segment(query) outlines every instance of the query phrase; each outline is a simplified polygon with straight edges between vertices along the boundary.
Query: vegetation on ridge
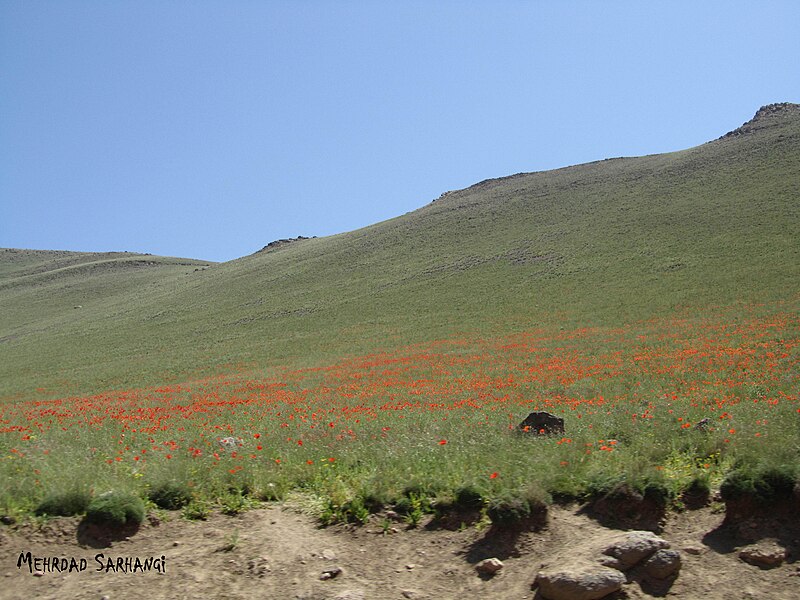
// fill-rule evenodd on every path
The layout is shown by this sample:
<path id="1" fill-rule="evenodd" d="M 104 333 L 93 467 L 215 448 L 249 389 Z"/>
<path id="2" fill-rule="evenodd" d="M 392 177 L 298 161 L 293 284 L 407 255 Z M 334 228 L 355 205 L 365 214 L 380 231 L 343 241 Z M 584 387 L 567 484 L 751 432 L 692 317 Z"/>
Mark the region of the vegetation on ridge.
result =
<path id="1" fill-rule="evenodd" d="M 76 490 L 89 489 L 95 499 L 111 489 L 177 506 L 195 515 L 211 503 L 235 512 L 254 499 L 282 499 L 297 493 L 326 520 L 362 520 L 375 508 L 393 504 L 413 522 L 425 511 L 453 504 L 466 487 L 497 515 L 520 514 L 551 498 L 584 498 L 622 483 L 678 500 L 684 491 L 700 488 L 774 490 L 775 468 L 783 487 L 800 473 L 798 378 L 800 112 L 792 105 L 762 114 L 736 135 L 672 154 L 609 161 L 488 181 L 445 196 L 420 210 L 355 232 L 295 243 L 220 265 L 139 255 L 92 256 L 6 250 L 0 253 L 0 395 L 0 474 L 9 484 L 0 498 L 0 511 L 25 513 Z M 537 408 L 566 418 L 565 437 L 514 436 L 517 422 Z M 177 480 L 187 487 L 163 487 Z"/>

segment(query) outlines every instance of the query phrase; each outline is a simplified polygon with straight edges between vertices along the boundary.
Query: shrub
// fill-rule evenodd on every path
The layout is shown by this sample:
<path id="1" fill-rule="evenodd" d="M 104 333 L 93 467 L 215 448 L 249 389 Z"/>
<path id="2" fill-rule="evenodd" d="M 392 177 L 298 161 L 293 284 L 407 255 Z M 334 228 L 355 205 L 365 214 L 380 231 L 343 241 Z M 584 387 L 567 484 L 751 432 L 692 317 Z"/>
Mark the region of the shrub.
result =
<path id="1" fill-rule="evenodd" d="M 34 513 L 39 516 L 47 515 L 52 516 L 70 516 L 83 514 L 89 505 L 91 500 L 91 495 L 88 490 L 73 490 L 64 493 L 48 495 L 36 508 Z"/>
<path id="2" fill-rule="evenodd" d="M 665 481 L 651 480 L 643 483 L 641 487 L 641 492 L 645 499 L 653 500 L 658 506 L 665 506 L 670 502 L 674 495 L 668 486 Z"/>
<path id="3" fill-rule="evenodd" d="M 508 492 L 490 501 L 488 506 L 487 513 L 493 524 L 503 527 L 514 525 L 523 525 L 536 528 L 544 526 L 547 520 L 549 496 L 535 484 L 516 494 Z"/>
<path id="4" fill-rule="evenodd" d="M 332 500 L 328 499 L 327 503 L 320 517 L 320 519 L 323 525 L 330 525 L 336 523 L 357 523 L 364 524 L 368 521 L 370 514 L 369 508 L 365 504 L 363 498 L 357 497 L 340 505 L 335 504 Z"/>
<path id="5" fill-rule="evenodd" d="M 508 526 L 520 523 L 531 517 L 531 506 L 529 501 L 523 498 L 509 495 L 505 495 L 494 499 L 490 501 L 487 512 L 493 524 L 500 526 Z"/>
<path id="6" fill-rule="evenodd" d="M 701 474 L 694 477 L 684 491 L 687 494 L 694 496 L 709 496 L 711 492 L 711 485 L 709 476 L 706 474 Z"/>
<path id="7" fill-rule="evenodd" d="M 111 491 L 93 499 L 89 504 L 86 511 L 86 520 L 91 523 L 108 526 L 121 527 L 127 525 L 138 525 L 143 521 L 145 513 L 145 507 L 142 499 L 135 495 L 125 492 L 117 492 Z"/>
<path id="8" fill-rule="evenodd" d="M 192 499 L 192 495 L 191 491 L 187 485 L 175 482 L 166 482 L 153 487 L 148 494 L 150 500 L 159 507 L 168 510 L 177 510 L 189 504 Z"/>
<path id="9" fill-rule="evenodd" d="M 235 516 L 257 505 L 257 502 L 239 493 L 230 493 L 222 495 L 218 500 L 220 507 L 220 511 L 224 514 L 230 516 Z"/>
<path id="10" fill-rule="evenodd" d="M 771 501 L 781 497 L 787 497 L 791 495 L 796 482 L 796 477 L 792 469 L 788 467 L 773 467 L 758 471 L 753 471 L 745 469 L 739 469 L 729 473 L 720 488 L 721 497 L 726 501 L 737 500 L 748 497 L 761 501 Z"/>
<path id="11" fill-rule="evenodd" d="M 484 503 L 484 499 L 480 491 L 471 485 L 466 485 L 456 490 L 454 501 L 453 503 L 455 507 L 465 510 L 478 510 L 482 508 Z"/>
<path id="12" fill-rule="evenodd" d="M 414 488 L 407 488 L 402 497 L 395 503 L 395 510 L 404 516 L 404 520 L 410 527 L 416 527 L 419 523 L 424 515 L 432 510 L 429 497 L 414 490 Z"/>
<path id="13" fill-rule="evenodd" d="M 201 520 L 205 521 L 211 513 L 209 503 L 200 501 L 194 500 L 182 508 L 182 516 L 188 520 Z"/>

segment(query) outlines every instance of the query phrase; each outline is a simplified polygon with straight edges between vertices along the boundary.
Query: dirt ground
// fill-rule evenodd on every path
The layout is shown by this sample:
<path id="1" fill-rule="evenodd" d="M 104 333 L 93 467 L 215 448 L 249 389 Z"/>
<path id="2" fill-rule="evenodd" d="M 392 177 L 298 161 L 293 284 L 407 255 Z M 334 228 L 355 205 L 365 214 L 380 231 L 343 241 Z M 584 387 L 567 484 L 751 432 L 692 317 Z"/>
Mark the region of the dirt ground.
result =
<path id="1" fill-rule="evenodd" d="M 273 506 L 230 517 L 216 514 L 204 522 L 189 522 L 175 515 L 145 523 L 136 534 L 103 547 L 80 536 L 78 518 L 55 518 L 43 524 L 0 525 L 0 598 L 121 600 L 146 597 L 150 600 L 210 598 L 241 599 L 363 600 L 380 599 L 537 599 L 531 585 L 539 568 L 559 566 L 591 554 L 604 539 L 617 534 L 571 508 L 552 507 L 547 527 L 543 531 L 496 535 L 490 528 L 469 527 L 458 532 L 422 526 L 413 530 L 398 522 L 386 533 L 380 518 L 362 527 L 335 526 L 321 529 L 311 518 L 285 507 Z M 678 577 L 669 586 L 653 589 L 631 580 L 613 599 L 673 598 L 713 600 L 760 599 L 800 599 L 800 564 L 790 552 L 787 562 L 773 569 L 761 569 L 739 560 L 736 543 L 720 528 L 724 515 L 704 509 L 670 515 L 661 536 L 682 554 L 683 565 Z M 35 576 L 27 565 L 16 566 L 21 553 L 43 556 L 86 559 L 86 570 L 67 573 L 50 571 Z M 109 556 L 115 566 L 117 558 L 143 559 L 164 556 L 165 572 L 106 573 Z M 504 569 L 492 578 L 480 577 L 474 567 L 478 561 L 493 556 L 504 560 Z M 94 557 L 102 552 L 102 571 Z"/>

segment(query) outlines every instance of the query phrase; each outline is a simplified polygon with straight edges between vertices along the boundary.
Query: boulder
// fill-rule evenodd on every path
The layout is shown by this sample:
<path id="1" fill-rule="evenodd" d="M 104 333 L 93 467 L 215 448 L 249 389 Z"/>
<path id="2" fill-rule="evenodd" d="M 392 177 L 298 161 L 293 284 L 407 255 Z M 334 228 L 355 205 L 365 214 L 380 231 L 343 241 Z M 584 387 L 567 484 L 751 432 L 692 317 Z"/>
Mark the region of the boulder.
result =
<path id="1" fill-rule="evenodd" d="M 680 552 L 676 550 L 666 549 L 659 549 L 643 563 L 643 568 L 646 575 L 651 578 L 661 580 L 666 579 L 677 573 L 680 569 L 682 564 Z"/>
<path id="2" fill-rule="evenodd" d="M 649 531 L 632 531 L 622 535 L 603 550 L 603 554 L 612 557 L 617 560 L 622 571 L 632 567 L 655 554 L 658 550 L 669 548 L 670 543 Z"/>
<path id="3" fill-rule="evenodd" d="M 519 431 L 536 435 L 559 434 L 565 434 L 564 419 L 547 412 L 531 412 L 519 425 Z"/>
<path id="4" fill-rule="evenodd" d="M 541 571 L 537 575 L 533 585 L 538 586 L 541 596 L 547 600 L 598 600 L 621 589 L 626 580 L 625 576 L 617 570 L 600 566 L 577 567 L 573 570 Z"/>
<path id="5" fill-rule="evenodd" d="M 784 561 L 786 557 L 786 550 L 775 542 L 766 541 L 758 544 L 751 545 L 744 548 L 739 552 L 739 558 L 745 562 L 763 569 L 768 569 L 780 566 Z"/>

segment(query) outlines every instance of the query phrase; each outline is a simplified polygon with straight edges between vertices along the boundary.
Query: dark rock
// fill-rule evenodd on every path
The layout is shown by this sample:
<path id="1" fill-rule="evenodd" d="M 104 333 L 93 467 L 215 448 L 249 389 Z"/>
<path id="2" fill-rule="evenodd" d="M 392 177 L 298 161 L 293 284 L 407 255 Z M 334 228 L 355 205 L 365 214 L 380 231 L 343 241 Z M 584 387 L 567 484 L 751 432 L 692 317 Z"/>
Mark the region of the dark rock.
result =
<path id="1" fill-rule="evenodd" d="M 335 578 L 341 575 L 343 571 L 341 567 L 333 567 L 323 571 L 320 576 L 320 580 L 327 580 Z"/>
<path id="2" fill-rule="evenodd" d="M 531 412 L 519 425 L 519 430 L 536 435 L 548 434 L 565 433 L 564 419 L 543 411 L 541 412 Z"/>
<path id="3" fill-rule="evenodd" d="M 659 549 L 643 564 L 643 568 L 646 575 L 655 579 L 667 579 L 679 571 L 682 564 L 680 552 L 676 550 L 666 549 Z"/>

